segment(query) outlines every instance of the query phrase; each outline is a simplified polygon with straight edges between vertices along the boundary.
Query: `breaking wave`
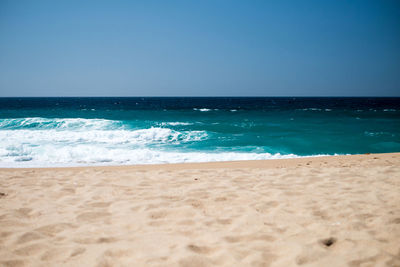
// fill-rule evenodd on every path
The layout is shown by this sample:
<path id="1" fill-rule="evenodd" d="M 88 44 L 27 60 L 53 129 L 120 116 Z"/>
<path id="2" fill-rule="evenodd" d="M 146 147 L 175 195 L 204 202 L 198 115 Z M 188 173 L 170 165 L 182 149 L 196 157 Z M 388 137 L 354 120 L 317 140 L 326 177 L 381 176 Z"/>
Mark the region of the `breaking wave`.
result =
<path id="1" fill-rule="evenodd" d="M 185 151 L 184 144 L 203 141 L 209 138 L 209 134 L 205 131 L 178 131 L 168 128 L 168 126 L 181 125 L 186 125 L 186 123 L 176 122 L 163 124 L 159 127 L 153 127 L 141 129 L 131 129 L 121 121 L 98 119 L 82 119 L 78 118 L 70 119 L 54 118 L 56 119 L 34 117 L 34 118 L 0 119 L 0 167 L 35 167 L 58 166 L 101 165 L 138 164 L 171 163 L 244 160 L 296 157 L 293 155 L 286 155 L 263 153 L 235 152 L 221 152 Z"/>
<path id="2" fill-rule="evenodd" d="M 32 129 L 40 130 L 49 129 L 68 130 L 66 129 L 75 130 L 104 130 L 123 129 L 123 121 L 100 119 L 94 119 L 72 118 L 50 118 L 32 117 L 30 118 L 20 118 L 4 119 L 0 119 L 0 130 L 10 130 L 27 129 L 34 130 Z"/>

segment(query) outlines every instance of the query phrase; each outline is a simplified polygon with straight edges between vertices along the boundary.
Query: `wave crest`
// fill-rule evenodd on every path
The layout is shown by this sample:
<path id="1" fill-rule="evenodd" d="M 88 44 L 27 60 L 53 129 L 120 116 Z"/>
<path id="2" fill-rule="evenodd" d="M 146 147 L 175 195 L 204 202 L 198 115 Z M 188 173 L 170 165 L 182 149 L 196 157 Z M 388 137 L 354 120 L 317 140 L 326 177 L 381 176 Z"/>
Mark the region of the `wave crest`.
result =
<path id="1" fill-rule="evenodd" d="M 68 130 L 106 130 L 123 129 L 123 122 L 115 120 L 97 119 L 70 118 L 52 118 L 32 117 L 29 118 L 22 118 L 4 119 L 0 119 L 0 130 L 11 130 L 26 129 L 35 130 L 35 129 L 42 130 L 49 129 Z"/>

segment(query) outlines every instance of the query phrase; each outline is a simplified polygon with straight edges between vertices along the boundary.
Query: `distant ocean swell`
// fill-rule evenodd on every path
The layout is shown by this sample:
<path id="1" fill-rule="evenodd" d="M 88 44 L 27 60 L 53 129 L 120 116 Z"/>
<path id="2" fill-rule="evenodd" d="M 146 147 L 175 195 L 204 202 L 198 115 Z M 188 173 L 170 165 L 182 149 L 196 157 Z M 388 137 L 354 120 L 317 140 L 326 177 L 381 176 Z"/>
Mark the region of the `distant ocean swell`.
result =
<path id="1" fill-rule="evenodd" d="M 184 151 L 180 147 L 184 143 L 202 142 L 210 136 L 206 131 L 178 131 L 166 127 L 170 125 L 189 125 L 190 123 L 181 122 L 159 123 L 160 127 L 153 127 L 142 129 L 133 129 L 122 122 L 117 120 L 70 118 L 57 118 L 53 119 L 47 118 L 34 117 L 32 118 L 0 119 L 0 137 L 2 141 L 0 149 L 0 167 L 30 167 L 63 166 L 96 165 L 142 164 L 194 162 L 271 159 L 297 157 L 293 154 L 286 155 L 265 153 L 233 152 L 198 152 Z"/>

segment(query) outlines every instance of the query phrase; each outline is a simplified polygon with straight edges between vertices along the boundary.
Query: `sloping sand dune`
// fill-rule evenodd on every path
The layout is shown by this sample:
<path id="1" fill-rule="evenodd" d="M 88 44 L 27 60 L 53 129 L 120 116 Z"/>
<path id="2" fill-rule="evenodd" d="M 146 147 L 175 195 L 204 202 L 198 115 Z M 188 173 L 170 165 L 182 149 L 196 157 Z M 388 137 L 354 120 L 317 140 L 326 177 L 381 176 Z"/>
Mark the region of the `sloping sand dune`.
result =
<path id="1" fill-rule="evenodd" d="M 9 266 L 290 266 L 302 265 L 323 266 L 400 266 L 400 154 L 372 154 L 370 155 L 326 157 L 281 160 L 169 165 L 43 169 L 0 169 L 0 265 Z"/>

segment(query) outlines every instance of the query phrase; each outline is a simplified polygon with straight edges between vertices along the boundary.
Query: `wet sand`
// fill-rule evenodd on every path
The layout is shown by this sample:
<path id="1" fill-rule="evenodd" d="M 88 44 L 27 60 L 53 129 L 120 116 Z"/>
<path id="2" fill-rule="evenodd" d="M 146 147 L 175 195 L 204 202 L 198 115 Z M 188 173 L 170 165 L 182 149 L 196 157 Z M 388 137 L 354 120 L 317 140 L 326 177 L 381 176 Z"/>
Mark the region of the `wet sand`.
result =
<path id="1" fill-rule="evenodd" d="M 132 166 L 31 169 L 0 169 L 0 265 L 5 266 L 298 266 L 400 266 L 400 153 L 256 161 Z"/>

